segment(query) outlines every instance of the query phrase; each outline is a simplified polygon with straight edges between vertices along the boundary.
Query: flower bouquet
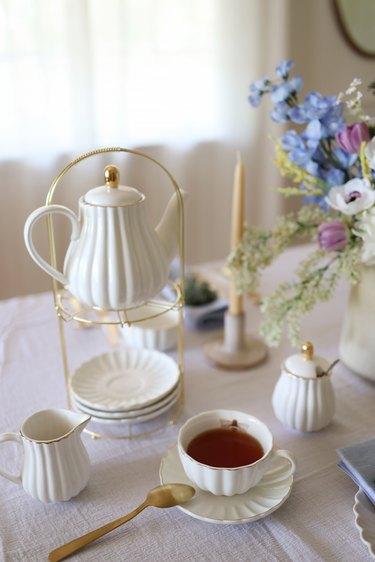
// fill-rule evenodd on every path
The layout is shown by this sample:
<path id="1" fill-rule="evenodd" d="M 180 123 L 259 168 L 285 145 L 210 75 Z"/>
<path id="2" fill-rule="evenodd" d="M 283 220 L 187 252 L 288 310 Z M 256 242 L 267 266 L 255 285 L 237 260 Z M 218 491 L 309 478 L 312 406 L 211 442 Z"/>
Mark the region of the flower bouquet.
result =
<path id="1" fill-rule="evenodd" d="M 271 118 L 278 123 L 289 123 L 294 126 L 274 140 L 277 165 L 282 176 L 289 178 L 291 184 L 278 190 L 286 196 L 302 196 L 302 204 L 299 211 L 279 218 L 271 230 L 245 225 L 242 241 L 229 257 L 228 264 L 236 280 L 237 287 L 240 292 L 257 291 L 262 270 L 299 237 L 307 237 L 316 242 L 316 248 L 298 267 L 295 280 L 280 284 L 272 294 L 264 299 L 261 307 L 265 317 L 259 330 L 269 346 L 279 345 L 285 326 L 291 345 L 300 346 L 300 323 L 303 316 L 309 313 L 318 302 L 326 301 L 331 297 L 340 277 L 345 276 L 353 286 L 360 280 L 362 268 L 375 265 L 375 128 L 370 117 L 365 114 L 362 105 L 361 81 L 355 78 L 346 91 L 336 96 L 324 96 L 317 92 L 310 92 L 301 102 L 298 97 L 303 85 L 301 76 L 290 76 L 294 61 L 281 61 L 276 70 L 276 79 L 266 78 L 251 83 L 249 101 L 256 108 L 264 96 L 269 95 L 273 104 Z"/>

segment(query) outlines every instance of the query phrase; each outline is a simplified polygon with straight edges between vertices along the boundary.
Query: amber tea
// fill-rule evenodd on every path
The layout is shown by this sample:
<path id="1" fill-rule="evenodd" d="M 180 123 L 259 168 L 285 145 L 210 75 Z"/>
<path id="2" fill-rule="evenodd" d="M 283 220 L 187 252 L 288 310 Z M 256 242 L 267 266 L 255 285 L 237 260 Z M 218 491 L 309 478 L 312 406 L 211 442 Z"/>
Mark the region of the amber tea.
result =
<path id="1" fill-rule="evenodd" d="M 234 421 L 230 426 L 207 430 L 199 434 L 191 440 L 187 448 L 187 453 L 194 459 L 199 462 L 215 468 L 235 468 L 251 464 L 263 457 L 264 453 L 262 446 L 257 439 L 239 428 Z"/>

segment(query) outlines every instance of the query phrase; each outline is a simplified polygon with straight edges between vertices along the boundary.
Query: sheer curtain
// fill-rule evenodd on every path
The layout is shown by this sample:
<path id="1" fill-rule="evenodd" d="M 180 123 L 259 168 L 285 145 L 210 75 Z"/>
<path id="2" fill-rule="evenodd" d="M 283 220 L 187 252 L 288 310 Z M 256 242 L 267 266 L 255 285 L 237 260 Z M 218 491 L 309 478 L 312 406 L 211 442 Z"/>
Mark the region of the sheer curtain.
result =
<path id="1" fill-rule="evenodd" d="M 286 0 L 121 0 L 0 0 L 0 70 L 2 78 L 0 93 L 0 182 L 2 198 L 2 219 L 0 225 L 2 271 L 0 298 L 50 288 L 49 280 L 33 263 L 24 250 L 22 236 L 23 224 L 30 211 L 43 204 L 49 185 L 60 170 L 73 158 L 86 151 L 105 146 L 118 146 L 141 149 L 162 161 L 188 193 L 186 239 L 188 261 L 197 262 L 226 256 L 229 249 L 229 211 L 236 151 L 240 150 L 249 172 L 247 183 L 261 185 L 263 176 L 259 167 L 265 155 L 269 157 L 261 124 L 262 112 L 251 112 L 246 99 L 249 82 L 276 64 L 284 53 Z M 66 187 L 64 204 L 75 208 L 80 193 L 75 191 L 77 182 L 87 189 L 101 183 L 101 172 L 94 167 Z M 252 186 L 253 191 L 248 199 L 249 218 L 272 218 L 277 198 L 267 200 Z M 140 164 L 129 168 L 129 178 L 143 190 L 154 175 Z M 45 234 L 41 232 L 37 241 L 42 250 L 46 247 Z M 63 224 L 61 245 L 66 244 L 68 235 Z"/>
<path id="2" fill-rule="evenodd" d="M 43 158 L 91 146 L 111 146 L 120 142 L 133 145 L 168 144 L 185 146 L 198 141 L 227 138 L 236 133 L 228 117 L 231 112 L 227 93 L 231 91 L 227 65 L 229 41 L 224 36 L 235 31 L 230 29 L 236 11 L 228 8 L 229 3 L 218 0 L 105 0 L 2 0 L 0 17 L 0 70 L 4 86 L 1 90 L 0 119 L 3 133 L 0 140 L 1 158 L 18 158 L 21 152 L 30 159 Z M 244 48 L 250 48 L 248 53 L 238 52 L 238 56 L 246 57 L 248 69 L 254 66 L 256 49 L 251 39 L 243 43 Z M 244 27 L 250 39 L 256 31 L 249 20 Z M 257 2 L 249 2 L 253 7 L 249 13 L 256 16 Z M 247 68 L 241 81 L 246 85 Z M 245 88 L 238 103 L 246 98 Z M 234 2 L 240 9 L 245 2 Z"/>

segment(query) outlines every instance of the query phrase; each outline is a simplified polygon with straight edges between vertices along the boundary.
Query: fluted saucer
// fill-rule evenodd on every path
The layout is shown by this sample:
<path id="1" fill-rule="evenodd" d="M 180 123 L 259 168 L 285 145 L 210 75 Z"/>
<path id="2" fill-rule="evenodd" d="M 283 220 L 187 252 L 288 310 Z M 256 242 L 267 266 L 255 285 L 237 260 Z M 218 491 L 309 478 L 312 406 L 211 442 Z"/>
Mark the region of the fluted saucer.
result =
<path id="1" fill-rule="evenodd" d="M 208 492 L 198 489 L 193 499 L 178 508 L 193 517 L 210 523 L 227 524 L 238 524 L 252 522 L 267 516 L 277 510 L 287 499 L 291 492 L 294 477 L 290 475 L 290 466 L 287 460 L 281 457 L 276 459 L 271 469 L 267 471 L 259 484 L 245 493 L 229 497 L 223 496 L 216 496 Z M 159 474 L 162 484 L 167 483 L 179 482 L 193 485 L 186 475 L 180 462 L 177 444 L 167 451 L 161 462 Z"/>
<path id="2" fill-rule="evenodd" d="M 72 394 L 78 402 L 94 409 L 108 412 L 140 409 L 152 404 L 163 398 L 176 387 L 179 379 L 179 367 L 173 359 L 164 353 L 153 350 L 132 348 L 130 349 L 122 349 L 94 357 L 77 368 L 71 378 L 71 386 Z"/>
<path id="3" fill-rule="evenodd" d="M 89 414 L 91 417 L 92 421 L 107 424 L 127 424 L 142 423 L 153 419 L 165 413 L 175 405 L 179 398 L 179 394 L 175 392 L 168 399 L 168 401 L 163 401 L 155 407 L 149 410 L 145 408 L 145 412 L 139 409 L 139 413 L 135 415 L 129 415 L 125 412 L 116 415 L 111 415 L 111 413 L 99 412 L 101 411 L 91 409 L 78 402 L 73 398 L 73 404 L 78 411 Z"/>
<path id="4" fill-rule="evenodd" d="M 361 541 L 366 545 L 371 556 L 375 559 L 375 507 L 363 491 L 362 489 L 359 489 L 355 496 L 355 503 L 353 507 L 353 511 L 355 515 L 355 523 L 360 532 Z"/>

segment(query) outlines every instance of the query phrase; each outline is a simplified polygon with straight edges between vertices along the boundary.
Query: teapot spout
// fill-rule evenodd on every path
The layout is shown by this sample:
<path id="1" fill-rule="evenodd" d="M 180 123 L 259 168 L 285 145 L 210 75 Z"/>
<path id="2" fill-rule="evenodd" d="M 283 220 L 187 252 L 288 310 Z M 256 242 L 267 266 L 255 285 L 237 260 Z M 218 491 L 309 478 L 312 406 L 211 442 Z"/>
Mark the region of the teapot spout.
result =
<path id="1" fill-rule="evenodd" d="M 183 213 L 183 200 L 187 197 L 187 193 L 181 190 L 179 193 L 174 193 L 170 199 L 161 219 L 155 230 L 158 237 L 165 251 L 168 261 L 171 262 L 176 255 L 178 250 L 179 230 L 179 197 L 180 199 L 180 203 L 181 213 Z"/>

